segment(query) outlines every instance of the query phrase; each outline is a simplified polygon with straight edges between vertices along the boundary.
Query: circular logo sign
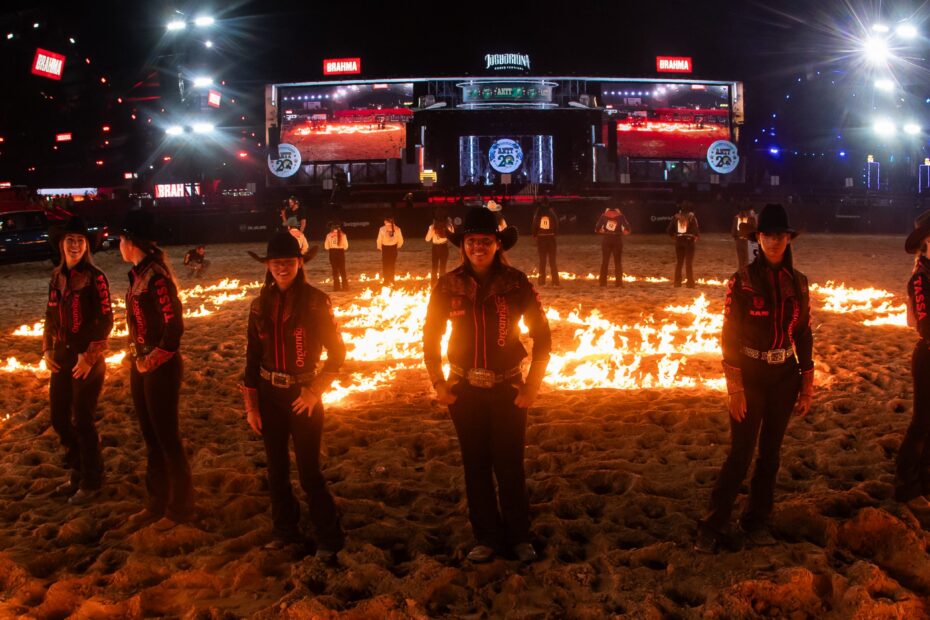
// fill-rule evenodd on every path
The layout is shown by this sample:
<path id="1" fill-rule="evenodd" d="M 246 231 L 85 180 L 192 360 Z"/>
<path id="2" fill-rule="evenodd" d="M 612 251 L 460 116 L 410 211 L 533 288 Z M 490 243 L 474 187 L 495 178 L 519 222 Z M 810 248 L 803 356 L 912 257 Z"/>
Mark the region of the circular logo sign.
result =
<path id="1" fill-rule="evenodd" d="M 727 174 L 735 170 L 739 162 L 739 158 L 736 145 L 729 141 L 723 140 L 718 140 L 711 144 L 707 152 L 707 160 L 712 170 L 719 174 Z"/>
<path id="2" fill-rule="evenodd" d="M 489 151 L 489 162 L 491 167 L 498 172 L 507 174 L 516 171 L 522 165 L 523 159 L 523 154 L 522 149 L 516 141 L 509 139 L 501 139 L 494 142 Z"/>
<path id="3" fill-rule="evenodd" d="M 286 178 L 296 174 L 299 168 L 301 161 L 301 157 L 297 148 L 291 144 L 281 143 L 278 148 L 278 157 L 274 159 L 271 153 L 268 157 L 268 166 L 271 172 L 277 177 Z"/>

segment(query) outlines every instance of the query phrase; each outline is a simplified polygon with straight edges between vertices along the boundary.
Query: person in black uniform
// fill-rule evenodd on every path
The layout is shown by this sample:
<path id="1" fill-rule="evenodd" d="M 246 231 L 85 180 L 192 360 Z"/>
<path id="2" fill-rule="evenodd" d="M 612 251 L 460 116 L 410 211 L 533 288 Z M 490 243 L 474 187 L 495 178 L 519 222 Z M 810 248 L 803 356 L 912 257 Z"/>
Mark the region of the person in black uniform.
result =
<path id="1" fill-rule="evenodd" d="M 807 278 L 793 266 L 790 242 L 796 235 L 781 204 L 769 204 L 760 213 L 757 237 L 761 250 L 755 261 L 732 276 L 728 283 L 722 334 L 723 365 L 729 397 L 731 448 L 712 492 L 709 512 L 700 523 L 695 549 L 711 553 L 721 545 L 731 545 L 734 541 L 726 531 L 739 489 L 748 471 L 758 442 L 758 453 L 747 505 L 738 524 L 743 534 L 756 545 L 774 544 L 766 523 L 773 506 L 774 486 L 779 464 L 781 446 L 792 411 L 803 418 L 810 410 L 813 394 L 813 342 Z"/>
<path id="2" fill-rule="evenodd" d="M 615 271 L 615 287 L 623 287 L 623 270 L 622 263 L 623 237 L 630 234 L 630 227 L 628 221 L 618 208 L 608 208 L 600 217 L 595 228 L 596 233 L 602 235 L 602 258 L 599 281 L 601 287 L 607 287 L 608 274 L 611 257 L 613 258 Z"/>
<path id="3" fill-rule="evenodd" d="M 463 264 L 439 279 L 430 296 L 424 328 L 423 343 L 426 369 L 441 404 L 448 405 L 462 453 L 470 521 L 478 544 L 466 556 L 473 562 L 489 562 L 496 550 L 508 545 L 520 561 L 528 562 L 537 559 L 529 538 L 529 505 L 523 464 L 527 410 L 534 403 L 545 373 L 551 347 L 551 331 L 537 293 L 525 274 L 507 264 L 505 252 L 517 242 L 517 230 L 509 226 L 498 232 L 495 214 L 482 207 L 469 210 L 461 227 L 450 234 L 450 242 L 462 249 Z M 521 316 L 525 321 L 533 341 L 532 362 L 525 381 L 521 377 L 520 363 L 526 354 L 519 337 Z M 448 320 L 453 324 L 447 352 L 452 371 L 448 380 L 443 376 L 440 344 Z M 494 479 L 499 489 L 495 494 Z"/>
<path id="4" fill-rule="evenodd" d="M 320 449 L 324 415 L 321 397 L 330 386 L 345 358 L 346 349 L 335 321 L 329 296 L 307 283 L 302 263 L 316 255 L 316 245 L 303 258 L 295 238 L 282 232 L 269 240 L 265 257 L 249 253 L 255 259 L 267 265 L 264 286 L 250 308 L 243 392 L 248 425 L 263 438 L 267 457 L 269 485 L 272 505 L 273 539 L 265 548 L 278 549 L 303 540 L 299 530 L 300 507 L 293 494 L 290 478 L 289 439 L 293 438 L 295 455 L 300 483 L 309 498 L 310 517 L 317 534 L 317 556 L 329 562 L 343 546 L 344 538 L 337 509 L 320 469 Z M 315 371 L 324 347 L 328 356 L 321 370 Z"/>
<path id="5" fill-rule="evenodd" d="M 431 244 L 431 263 L 430 282 L 435 283 L 439 277 L 446 273 L 446 267 L 449 253 L 448 242 L 448 235 L 450 231 L 451 224 L 449 218 L 438 212 L 434 217 L 433 221 L 429 228 L 425 237 L 425 241 Z"/>
<path id="6" fill-rule="evenodd" d="M 90 254 L 100 238 L 89 233 L 85 223 L 80 217 L 72 217 L 65 225 L 50 230 L 50 243 L 59 249 L 62 259 L 60 265 L 53 270 L 48 293 L 43 341 L 43 356 L 51 373 L 49 386 L 51 423 L 66 451 L 65 463 L 71 470 L 70 479 L 56 490 L 70 496 L 69 503 L 78 504 L 88 500 L 103 482 L 103 468 L 100 442 L 94 419 L 97 402 L 103 386 L 106 368 L 105 360 L 108 338 L 113 326 L 108 280 L 103 272 L 94 265 Z"/>
<path id="7" fill-rule="evenodd" d="M 738 263 L 738 268 L 742 268 L 749 264 L 750 260 L 750 252 L 752 241 L 750 238 L 755 231 L 756 227 L 756 215 L 753 209 L 743 204 L 732 220 L 731 235 L 735 241 Z"/>
<path id="8" fill-rule="evenodd" d="M 152 213 L 145 211 L 130 211 L 120 233 L 120 252 L 124 261 L 133 264 L 129 277 L 129 289 L 126 299 L 131 361 L 130 384 L 133 402 L 147 450 L 146 488 L 147 494 L 145 509 L 131 518 L 131 523 L 140 525 L 157 519 L 156 528 L 163 531 L 193 518 L 194 504 L 190 465 L 180 436 L 178 408 L 183 366 L 179 348 L 184 329 L 182 308 L 173 272 L 167 263 L 165 253 L 156 243 L 159 229 Z"/>
<path id="9" fill-rule="evenodd" d="M 914 386 L 912 419 L 899 449 L 896 466 L 895 495 L 897 500 L 925 513 L 930 509 L 930 503 L 925 496 L 930 494 L 930 316 L 928 312 L 928 297 L 930 293 L 930 260 L 928 256 L 930 241 L 930 210 L 917 217 L 914 231 L 906 238 L 905 251 L 916 255 L 914 270 L 907 286 L 908 298 L 908 324 L 916 329 L 919 337 L 911 357 L 911 367 Z"/>
<path id="10" fill-rule="evenodd" d="M 682 266 L 685 265 L 687 288 L 694 288 L 695 284 L 693 273 L 693 263 L 696 242 L 699 238 L 700 234 L 697 218 L 684 201 L 679 201 L 677 213 L 672 217 L 666 232 L 675 240 L 676 254 L 676 263 L 674 279 L 674 286 L 678 287 L 682 286 Z"/>
<path id="11" fill-rule="evenodd" d="M 546 283 L 546 262 L 550 266 L 552 286 L 559 286 L 559 275 L 557 267 L 557 242 L 556 237 L 559 231 L 559 219 L 549 203 L 548 197 L 544 197 L 542 202 L 537 208 L 532 220 L 532 236 L 536 240 L 539 259 L 539 278 L 538 283 L 541 287 Z"/>

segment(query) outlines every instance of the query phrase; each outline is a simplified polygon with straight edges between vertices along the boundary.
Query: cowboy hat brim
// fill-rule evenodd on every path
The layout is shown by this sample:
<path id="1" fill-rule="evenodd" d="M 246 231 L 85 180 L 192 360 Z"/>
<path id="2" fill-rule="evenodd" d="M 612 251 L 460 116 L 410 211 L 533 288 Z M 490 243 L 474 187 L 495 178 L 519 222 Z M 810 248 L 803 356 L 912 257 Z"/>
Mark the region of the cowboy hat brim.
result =
<path id="1" fill-rule="evenodd" d="M 766 231 L 758 230 L 754 231 L 747 237 L 754 242 L 758 242 L 758 235 L 767 233 L 772 234 L 777 233 L 784 232 L 789 234 L 792 240 L 798 237 L 801 232 L 797 230 L 792 228 L 784 228 L 786 229 L 774 230 L 764 230 Z"/>
<path id="2" fill-rule="evenodd" d="M 905 251 L 910 254 L 915 254 L 920 252 L 923 241 L 928 237 L 930 237 L 930 221 L 922 225 L 915 228 L 908 236 L 905 241 Z"/>
<path id="3" fill-rule="evenodd" d="M 451 232 L 448 234 L 448 238 L 451 243 L 457 247 L 461 247 L 462 242 L 467 234 L 493 234 L 497 237 L 501 244 L 501 250 L 507 251 L 514 247 L 518 240 L 519 235 L 518 230 L 515 226 L 506 226 L 502 231 L 489 232 L 473 231 Z"/>
<path id="4" fill-rule="evenodd" d="M 277 257 L 261 256 L 251 251 L 247 251 L 247 254 L 255 260 L 264 264 L 271 260 L 278 258 L 298 258 L 294 256 Z M 307 263 L 315 258 L 319 250 L 319 246 L 314 245 L 309 247 L 306 253 L 301 258 L 303 259 L 303 263 Z"/>
<path id="5" fill-rule="evenodd" d="M 93 253 L 97 252 L 101 247 L 103 238 L 102 231 L 98 230 L 92 232 L 85 230 L 81 231 L 73 230 L 69 230 L 64 227 L 56 226 L 50 228 L 48 233 L 49 237 L 49 244 L 57 248 L 64 237 L 69 234 L 74 234 L 83 236 L 86 238 L 90 252 Z"/>

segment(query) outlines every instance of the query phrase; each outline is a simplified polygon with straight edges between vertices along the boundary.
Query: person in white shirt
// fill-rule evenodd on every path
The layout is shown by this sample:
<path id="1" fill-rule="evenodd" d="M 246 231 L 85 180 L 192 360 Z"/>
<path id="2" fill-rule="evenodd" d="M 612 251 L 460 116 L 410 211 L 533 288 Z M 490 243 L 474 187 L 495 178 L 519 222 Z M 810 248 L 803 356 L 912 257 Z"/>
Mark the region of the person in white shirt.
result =
<path id="1" fill-rule="evenodd" d="M 385 285 L 393 285 L 395 276 L 395 269 L 398 251 L 403 245 L 403 237 L 401 229 L 396 225 L 392 217 L 384 217 L 384 225 L 380 228 L 377 240 L 377 249 L 382 253 L 382 283 Z"/>
<path id="2" fill-rule="evenodd" d="M 340 222 L 329 222 L 330 231 L 327 235 L 324 242 L 324 249 L 329 250 L 329 259 L 332 270 L 333 283 L 335 291 L 348 291 L 345 261 L 345 255 L 348 248 L 348 240 Z"/>
<path id="3" fill-rule="evenodd" d="M 431 242 L 431 273 L 430 275 L 431 283 L 437 281 L 438 277 L 446 273 L 446 267 L 449 253 L 448 244 L 448 234 L 452 229 L 451 225 L 448 218 L 436 217 L 429 228 L 424 241 Z"/>
<path id="4" fill-rule="evenodd" d="M 490 199 L 487 204 L 486 207 L 488 210 L 494 213 L 498 223 L 498 232 L 503 230 L 508 226 L 503 216 L 502 211 L 502 205 L 498 203 L 492 199 Z"/>

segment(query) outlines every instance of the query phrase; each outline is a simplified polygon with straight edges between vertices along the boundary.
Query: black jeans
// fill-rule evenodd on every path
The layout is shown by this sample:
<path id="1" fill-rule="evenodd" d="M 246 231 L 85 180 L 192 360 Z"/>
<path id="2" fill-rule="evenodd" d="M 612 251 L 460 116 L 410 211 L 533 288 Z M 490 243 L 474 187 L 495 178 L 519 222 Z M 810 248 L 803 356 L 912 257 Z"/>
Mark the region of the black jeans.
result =
<path id="1" fill-rule="evenodd" d="M 675 243 L 676 251 L 676 264 L 674 278 L 674 285 L 679 287 L 682 283 L 682 267 L 684 263 L 686 274 L 687 286 L 694 287 L 693 264 L 693 260 L 695 252 L 695 240 L 687 238 L 677 238 Z"/>
<path id="2" fill-rule="evenodd" d="M 431 281 L 436 281 L 438 277 L 445 274 L 449 253 L 448 242 L 439 244 L 432 244 L 431 253 Z"/>
<path id="3" fill-rule="evenodd" d="M 102 358 L 95 363 L 87 377 L 80 379 L 73 378 L 71 373 L 78 356 L 66 349 L 58 349 L 53 354 L 55 360 L 60 366 L 60 371 L 51 374 L 49 388 L 51 423 L 65 449 L 65 465 L 72 470 L 71 481 L 87 491 L 100 488 L 103 476 L 103 468 L 100 441 L 95 425 L 94 417 L 99 396 L 103 387 L 106 365 Z"/>
<path id="4" fill-rule="evenodd" d="M 147 451 L 146 485 L 147 493 L 146 508 L 157 514 L 163 514 L 178 522 L 184 522 L 192 517 L 194 501 L 190 466 L 180 437 L 178 405 L 183 365 L 179 351 L 172 358 L 151 372 L 140 374 L 133 363 L 130 375 L 130 384 L 132 397 Z"/>
<path id="5" fill-rule="evenodd" d="M 345 255 L 346 251 L 343 249 L 329 249 L 329 260 L 331 265 L 334 290 L 348 290 L 345 262 Z"/>
<path id="6" fill-rule="evenodd" d="M 613 258 L 615 271 L 615 286 L 623 286 L 623 271 L 622 262 L 623 240 L 618 236 L 605 236 L 602 242 L 602 258 L 599 282 L 603 287 L 607 285 L 609 266 L 611 258 Z"/>
<path id="7" fill-rule="evenodd" d="M 393 284 L 395 279 L 395 270 L 398 253 L 398 249 L 396 245 L 382 245 L 382 280 L 384 284 Z"/>
<path id="8" fill-rule="evenodd" d="M 546 281 L 546 266 L 548 262 L 551 274 L 551 280 L 554 285 L 559 285 L 559 276 L 556 262 L 557 258 L 557 241 L 555 235 L 539 235 L 537 238 L 537 245 L 539 260 L 539 277 L 538 284 L 543 285 Z"/>
<path id="9" fill-rule="evenodd" d="M 745 239 L 735 239 L 738 264 L 738 269 L 748 265 L 750 261 L 749 257 L 750 249 L 750 241 Z"/>
<path id="10" fill-rule="evenodd" d="M 278 388 L 263 379 L 259 385 L 259 406 L 262 424 L 262 435 L 267 457 L 269 486 L 272 505 L 272 518 L 275 537 L 294 541 L 299 538 L 300 507 L 294 495 L 290 479 L 289 441 L 292 437 L 299 480 L 309 499 L 309 514 L 317 535 L 319 547 L 338 551 L 342 546 L 344 537 L 335 503 L 320 469 L 320 449 L 324 417 L 322 404 L 318 403 L 310 416 L 293 414 L 291 404 L 301 393 L 298 387 Z"/>
<path id="11" fill-rule="evenodd" d="M 529 506 L 524 467 L 524 453 L 527 411 L 516 406 L 513 401 L 517 394 L 517 388 L 509 383 L 490 389 L 475 388 L 461 382 L 451 388 L 458 398 L 449 408 L 461 448 L 470 521 L 475 537 L 480 544 L 499 547 L 505 544 L 515 544 L 529 541 Z M 494 479 L 499 487 L 495 493 Z M 498 511 L 498 494 L 501 507 Z"/>
<path id="12" fill-rule="evenodd" d="M 722 531 L 728 523 L 741 485 L 747 474 L 757 443 L 759 448 L 749 494 L 749 500 L 741 519 L 750 528 L 764 524 L 772 511 L 775 481 L 780 464 L 780 448 L 800 390 L 801 377 L 794 359 L 781 365 L 772 365 L 756 360 L 747 360 L 743 367 L 743 379 L 747 408 L 745 418 L 740 423 L 729 417 L 731 432 L 731 447 L 712 492 L 709 513 L 703 522 L 703 526 L 717 532 Z"/>
<path id="13" fill-rule="evenodd" d="M 930 347 L 927 342 L 919 340 L 913 352 L 911 363 L 914 388 L 913 403 L 913 416 L 899 450 L 896 466 L 895 497 L 898 501 L 905 502 L 925 494 L 930 494 Z"/>

